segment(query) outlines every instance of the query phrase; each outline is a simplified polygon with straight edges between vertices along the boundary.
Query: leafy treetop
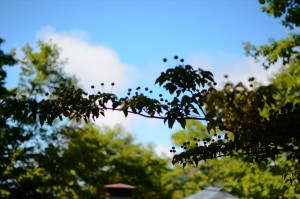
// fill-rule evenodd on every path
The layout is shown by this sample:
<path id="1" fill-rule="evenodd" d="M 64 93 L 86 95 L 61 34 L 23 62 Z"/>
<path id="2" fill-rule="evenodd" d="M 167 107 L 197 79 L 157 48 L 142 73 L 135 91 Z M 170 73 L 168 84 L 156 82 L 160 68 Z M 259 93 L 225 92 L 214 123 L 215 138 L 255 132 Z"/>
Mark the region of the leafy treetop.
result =
<path id="1" fill-rule="evenodd" d="M 267 13 L 277 18 L 283 17 L 282 24 L 285 26 L 291 28 L 289 29 L 299 28 L 300 26 L 300 4 L 298 0 L 259 0 L 259 2 L 263 5 L 262 10 L 262 11 Z"/>

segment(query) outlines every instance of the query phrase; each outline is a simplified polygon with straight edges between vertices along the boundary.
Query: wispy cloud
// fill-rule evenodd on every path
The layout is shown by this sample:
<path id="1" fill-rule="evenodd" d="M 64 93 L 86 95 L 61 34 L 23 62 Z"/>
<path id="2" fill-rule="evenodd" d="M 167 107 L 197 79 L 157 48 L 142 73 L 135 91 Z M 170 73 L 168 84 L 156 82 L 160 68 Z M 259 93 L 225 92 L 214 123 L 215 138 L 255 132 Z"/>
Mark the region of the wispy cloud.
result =
<path id="1" fill-rule="evenodd" d="M 80 31 L 56 32 L 52 27 L 47 27 L 38 33 L 39 38 L 45 41 L 50 41 L 58 46 L 61 51 L 61 59 L 68 59 L 64 69 L 68 74 L 74 75 L 79 79 L 79 83 L 84 88 L 90 92 L 94 92 L 90 88 L 91 85 L 95 85 L 95 92 L 100 91 L 111 92 L 111 89 L 115 94 L 128 88 L 134 79 L 134 67 L 121 62 L 117 54 L 109 47 L 102 45 L 94 45 L 88 42 L 88 35 L 84 32 Z M 134 121 L 129 118 L 125 118 L 123 113 L 117 112 L 108 112 L 105 117 L 100 118 L 95 122 L 98 124 L 112 126 L 119 124 L 125 127 L 126 130 L 132 130 Z M 115 85 L 112 89 L 111 83 L 114 81 Z M 102 82 L 106 85 L 104 87 L 100 86 Z"/>
<path id="2" fill-rule="evenodd" d="M 266 84 L 268 83 L 268 79 L 279 67 L 279 65 L 272 66 L 269 70 L 265 70 L 260 63 L 256 63 L 251 57 L 238 58 L 231 55 L 225 54 L 214 57 L 204 53 L 200 53 L 192 55 L 188 58 L 189 64 L 195 67 L 199 67 L 205 70 L 209 70 L 214 74 L 214 78 L 217 83 L 221 84 L 227 80 L 224 78 L 224 74 L 228 75 L 228 80 L 234 83 L 242 82 L 248 85 L 248 77 L 255 77 L 256 81 L 260 83 Z"/>

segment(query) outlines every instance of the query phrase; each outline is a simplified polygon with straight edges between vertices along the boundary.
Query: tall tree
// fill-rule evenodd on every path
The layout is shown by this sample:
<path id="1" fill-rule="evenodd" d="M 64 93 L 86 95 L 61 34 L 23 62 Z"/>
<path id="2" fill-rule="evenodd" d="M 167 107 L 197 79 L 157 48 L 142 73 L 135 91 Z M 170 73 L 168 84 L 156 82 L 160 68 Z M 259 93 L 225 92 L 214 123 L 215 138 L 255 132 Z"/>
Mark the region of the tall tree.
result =
<path id="1" fill-rule="evenodd" d="M 0 180 L 1 188 L 1 197 L 7 196 L 13 198 L 31 197 L 40 198 L 40 194 L 32 188 L 36 186 L 43 175 L 36 165 L 35 159 L 39 149 L 45 145 L 43 140 L 51 132 L 45 128 L 40 128 L 40 118 L 36 117 L 22 117 L 28 114 L 25 107 L 31 107 L 32 111 L 36 111 L 41 97 L 45 95 L 45 92 L 52 90 L 60 84 L 64 84 L 71 86 L 74 82 L 74 78 L 66 76 L 61 70 L 59 63 L 58 50 L 55 45 L 38 42 L 39 52 L 34 52 L 28 45 L 23 49 L 24 55 L 23 60 L 18 60 L 14 58 L 13 54 L 4 54 L 1 49 L 1 105 L 0 110 L 1 124 L 0 128 L 1 138 L 0 144 L 1 150 L 0 156 L 1 160 L 0 170 L 1 174 Z M 21 67 L 20 82 L 18 88 L 14 88 L 7 90 L 4 85 L 6 74 L 3 68 L 6 65 L 14 65 L 17 64 Z M 13 117 L 9 116 L 13 107 L 19 109 Z M 11 103 L 12 107 L 7 107 L 7 102 Z"/>

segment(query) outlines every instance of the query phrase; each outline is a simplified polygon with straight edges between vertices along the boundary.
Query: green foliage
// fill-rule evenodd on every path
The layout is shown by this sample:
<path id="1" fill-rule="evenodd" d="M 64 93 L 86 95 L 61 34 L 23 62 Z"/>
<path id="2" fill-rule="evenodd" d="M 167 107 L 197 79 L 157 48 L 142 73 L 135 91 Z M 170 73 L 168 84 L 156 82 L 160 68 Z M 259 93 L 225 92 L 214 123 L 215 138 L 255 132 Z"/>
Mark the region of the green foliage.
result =
<path id="1" fill-rule="evenodd" d="M 286 160 L 286 154 L 282 154 L 277 158 L 276 162 L 271 161 L 269 165 L 263 164 L 259 165 L 247 162 L 239 158 L 224 157 L 200 162 L 198 166 L 187 166 L 183 169 L 177 165 L 174 166 L 174 169 L 166 174 L 165 179 L 169 181 L 165 189 L 170 189 L 174 190 L 173 198 L 181 198 L 198 192 L 207 186 L 211 185 L 222 188 L 226 191 L 240 198 L 298 198 L 300 186 L 296 183 L 292 186 L 284 181 L 281 173 L 287 173 L 291 174 L 297 172 L 299 164 L 297 160 Z M 176 136 L 173 136 L 173 142 L 176 143 L 186 139 L 188 137 L 195 137 L 195 129 L 202 129 L 203 125 L 197 121 L 192 123 L 188 123 L 188 127 L 184 134 L 180 131 L 175 133 Z M 287 176 L 286 178 L 291 178 L 294 176 Z"/>
<path id="2" fill-rule="evenodd" d="M 0 48 L 0 96 L 2 100 L 4 97 L 8 92 L 6 88 L 5 87 L 5 79 L 7 76 L 5 69 L 4 71 L 4 66 L 12 66 L 16 64 L 17 62 L 17 61 L 14 57 L 14 52 L 12 52 L 8 54 L 5 54 Z M 4 42 L 4 40 L 0 38 L 0 47 Z"/>
<path id="3" fill-rule="evenodd" d="M 222 90 L 211 92 L 206 102 L 206 118 L 208 122 L 207 131 L 218 129 L 225 133 L 225 132 L 234 134 L 232 139 L 227 138 L 215 140 L 208 139 L 201 145 L 197 139 L 193 147 L 189 147 L 183 152 L 174 156 L 173 163 L 178 163 L 183 165 L 190 164 L 197 165 L 203 160 L 212 159 L 223 156 L 242 156 L 247 162 L 267 163 L 271 161 L 275 161 L 277 155 L 284 153 L 288 153 L 288 159 L 299 160 L 299 143 L 300 139 L 298 131 L 300 126 L 296 121 L 300 121 L 300 104 L 287 103 L 278 109 L 270 109 L 267 117 L 261 114 L 263 110 L 276 105 L 276 101 L 273 96 L 275 95 L 276 91 L 273 86 L 261 87 L 255 90 L 249 90 L 241 84 L 235 86 L 231 84 L 226 84 Z"/>
<path id="4" fill-rule="evenodd" d="M 273 38 L 269 39 L 269 44 L 263 45 L 258 47 L 248 42 L 244 43 L 244 47 L 246 51 L 246 55 L 249 55 L 258 61 L 263 60 L 263 66 L 267 69 L 273 64 L 282 62 L 284 66 L 285 65 L 294 65 L 299 66 L 300 62 L 300 54 L 299 50 L 300 44 L 300 36 L 298 32 L 294 33 L 290 33 L 289 37 L 277 41 Z M 258 0 L 262 4 L 268 4 L 262 7 L 262 9 L 265 12 L 275 17 L 283 17 L 282 22 L 283 25 L 292 29 L 298 29 L 300 24 L 300 2 L 297 0 Z"/>
<path id="5" fill-rule="evenodd" d="M 165 186 L 164 188 L 172 193 L 171 198 L 174 199 L 181 199 L 197 192 L 204 188 L 207 184 L 208 183 L 204 177 L 203 179 L 199 172 L 197 172 L 195 168 L 187 167 L 183 169 L 183 168 L 177 165 L 174 165 L 174 168 L 166 173 L 163 177 L 163 181 L 165 182 Z"/>
<path id="6" fill-rule="evenodd" d="M 286 162 L 284 159 L 286 158 L 279 158 L 278 163 L 273 163 L 269 165 L 263 165 L 259 166 L 255 164 L 248 163 L 236 158 L 222 158 L 208 161 L 204 164 L 199 165 L 199 174 L 203 178 L 207 178 L 207 181 L 216 186 L 220 186 L 226 191 L 240 198 L 270 198 L 268 199 L 277 198 L 295 198 L 295 199 L 299 197 L 299 191 L 300 187 L 297 183 L 293 186 L 284 182 L 281 174 L 289 171 L 290 169 L 293 170 L 297 167 L 297 163 L 293 162 Z"/>
<path id="7" fill-rule="evenodd" d="M 188 65 L 180 65 L 176 67 L 169 69 L 164 72 L 156 79 L 155 83 L 157 83 L 164 88 L 171 94 L 176 93 L 176 95 L 171 102 L 169 102 L 165 105 L 163 107 L 166 112 L 164 122 L 168 121 L 168 125 L 171 129 L 175 121 L 177 121 L 184 128 L 186 124 L 185 117 L 192 115 L 202 116 L 200 110 L 204 116 L 205 114 L 203 111 L 202 107 L 204 103 L 203 99 L 203 95 L 206 95 L 208 91 L 205 89 L 207 85 L 216 84 L 214 83 L 213 74 L 209 71 L 205 71 L 201 69 L 195 70 L 192 66 Z"/>
<path id="8" fill-rule="evenodd" d="M 299 29 L 300 23 L 300 2 L 297 0 L 259 0 L 259 2 L 263 5 L 264 5 L 261 10 L 276 18 L 283 18 L 282 20 L 282 24 L 287 27 L 291 29 L 298 27 Z"/>
<path id="9" fill-rule="evenodd" d="M 298 65 L 291 65 L 288 67 L 281 67 L 280 70 L 271 77 L 270 80 L 272 84 L 276 85 L 277 89 L 276 96 L 275 94 L 276 103 L 277 103 L 279 107 L 288 102 L 300 103 L 300 78 L 299 80 L 300 74 L 300 64 L 296 64 Z"/>
<path id="10" fill-rule="evenodd" d="M 282 62 L 285 65 L 298 65 L 300 64 L 299 60 L 300 60 L 299 48 L 300 42 L 300 34 L 295 34 L 297 33 L 292 34 L 291 32 L 290 37 L 276 41 L 272 38 L 269 40 L 269 44 L 263 45 L 258 47 L 248 42 L 245 43 L 244 46 L 247 55 L 252 57 L 257 61 L 263 60 L 263 66 L 267 69 L 273 64 Z"/>
<path id="11" fill-rule="evenodd" d="M 68 86 L 74 85 L 76 82 L 75 78 L 66 75 L 63 71 L 64 62 L 60 60 L 58 47 L 54 44 L 39 41 L 38 46 L 39 52 L 34 52 L 32 48 L 28 44 L 22 49 L 24 56 L 22 60 L 20 60 L 21 70 L 20 79 L 18 89 L 18 95 L 22 96 L 24 95 L 28 97 L 44 94 L 47 92 L 52 92 L 54 88 L 61 84 Z"/>
<path id="12" fill-rule="evenodd" d="M 48 137 L 51 132 L 44 129 L 40 128 L 38 117 L 27 117 L 29 113 L 25 107 L 31 107 L 31 112 L 37 111 L 39 100 L 44 93 L 46 86 L 49 91 L 52 86 L 58 85 L 59 83 L 72 82 L 74 79 L 66 77 L 64 73 L 60 72 L 59 67 L 54 59 L 58 59 L 57 48 L 48 44 L 39 42 L 40 52 L 33 53 L 27 45 L 27 51 L 24 49 L 24 61 L 16 60 L 12 54 L 4 54 L 1 49 L 1 89 L 4 92 L 1 92 L 0 123 L 0 134 L 1 138 L 0 145 L 0 156 L 1 160 L 0 171 L 1 197 L 6 196 L 10 198 L 41 198 L 41 192 L 34 189 L 41 183 L 43 183 L 44 171 L 38 168 L 35 160 L 39 154 L 40 148 L 44 146 L 43 139 Z M 8 65 L 14 65 L 19 63 L 23 72 L 20 75 L 20 83 L 18 89 L 7 90 L 4 85 L 6 76 L 3 66 Z M 40 81 L 31 77 L 39 73 Z M 33 56 L 35 62 L 28 62 Z M 52 50 L 56 56 L 52 59 Z M 23 71 L 31 71 L 33 73 L 26 73 Z M 36 65 L 42 65 L 45 67 L 39 67 Z M 63 80 L 58 83 L 57 79 Z M 43 198 L 48 198 L 44 194 Z M 57 71 L 56 73 L 49 71 Z"/>
<path id="13" fill-rule="evenodd" d="M 118 126 L 113 129 L 96 127 L 89 124 L 80 127 L 66 127 L 56 132 L 60 138 L 60 143 L 50 144 L 39 157 L 37 161 L 39 168 L 44 170 L 44 183 L 39 186 L 36 190 L 43 190 L 43 194 L 47 193 L 56 198 L 66 197 L 69 198 L 105 198 L 106 191 L 103 185 L 113 183 L 119 183 L 119 182 L 136 185 L 135 194 L 143 198 L 168 198 L 168 196 L 162 188 L 161 175 L 167 171 L 166 166 L 167 160 L 157 157 L 152 148 L 146 148 L 139 144 L 135 144 L 132 136 L 126 133 Z"/>
<path id="14" fill-rule="evenodd" d="M 187 121 L 187 125 L 186 125 L 185 129 L 180 130 L 172 134 L 172 138 L 173 142 L 176 146 L 180 146 L 185 142 L 192 141 L 190 140 L 195 140 L 196 142 L 195 138 L 200 141 L 200 140 L 213 137 L 212 136 L 212 135 L 207 132 L 207 130 L 206 126 L 202 125 L 199 124 L 202 124 L 196 121 Z"/>
<path id="15" fill-rule="evenodd" d="M 262 198 L 270 199 L 277 198 L 285 198 L 294 199 L 299 198 L 299 186 L 296 182 L 292 187 L 289 183 L 283 183 L 285 182 L 281 174 L 290 170 L 294 170 L 297 165 L 291 162 L 286 162 L 283 157 L 280 162 L 273 165 L 263 166 L 259 166 L 255 164 L 244 162 L 243 160 L 234 158 L 222 157 L 224 158 L 209 160 L 200 164 L 196 167 L 192 167 L 188 166 L 184 169 L 176 165 L 173 170 L 167 173 L 165 177 L 168 182 L 166 189 L 169 190 L 174 190 L 172 197 L 174 199 L 179 199 L 196 193 L 202 190 L 207 186 L 214 186 L 219 187 L 239 198 L 244 199 L 253 198 L 251 199 Z"/>

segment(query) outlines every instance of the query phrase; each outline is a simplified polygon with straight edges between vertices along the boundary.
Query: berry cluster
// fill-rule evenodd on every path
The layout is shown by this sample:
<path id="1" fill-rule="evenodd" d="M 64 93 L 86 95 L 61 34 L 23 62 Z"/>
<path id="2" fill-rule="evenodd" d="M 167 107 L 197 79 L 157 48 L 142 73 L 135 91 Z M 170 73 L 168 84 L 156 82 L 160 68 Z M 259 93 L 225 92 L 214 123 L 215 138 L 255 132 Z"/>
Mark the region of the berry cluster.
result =
<path id="1" fill-rule="evenodd" d="M 223 140 L 222 137 L 222 136 L 216 133 L 215 132 L 214 137 L 210 138 L 198 139 L 200 138 L 194 138 L 193 141 L 195 142 L 195 146 L 207 146 L 211 144 L 211 143 L 218 142 L 222 142 L 229 139 L 228 134 L 229 133 L 225 133 L 224 136 Z M 180 146 L 180 147 L 186 151 L 189 150 L 190 146 L 191 146 L 191 142 L 189 141 L 185 142 Z M 170 150 L 171 153 L 175 153 L 176 151 L 174 145 Z"/>
<path id="2" fill-rule="evenodd" d="M 133 91 L 136 96 L 140 94 L 142 95 L 144 94 L 139 92 L 141 92 L 141 87 L 139 86 L 135 89 L 135 93 L 130 87 L 128 90 L 127 95 L 130 96 Z M 151 95 L 153 92 L 153 91 L 148 89 L 147 86 L 144 90 L 149 92 Z"/>
<path id="3" fill-rule="evenodd" d="M 105 93 L 104 86 L 106 84 L 102 83 L 99 85 L 101 85 L 103 93 Z M 113 81 L 111 84 L 111 92 L 112 94 L 112 89 L 115 84 Z M 93 85 L 89 86 L 93 89 L 95 89 L 95 86 Z M 99 95 L 102 93 L 99 91 L 96 93 Z"/>
<path id="4" fill-rule="evenodd" d="M 176 54 L 174 57 L 175 60 L 178 60 L 179 58 Z M 164 57 L 163 62 L 167 62 L 168 61 L 166 57 L 165 59 Z M 184 59 L 181 58 L 180 61 L 182 64 L 184 61 Z"/>

